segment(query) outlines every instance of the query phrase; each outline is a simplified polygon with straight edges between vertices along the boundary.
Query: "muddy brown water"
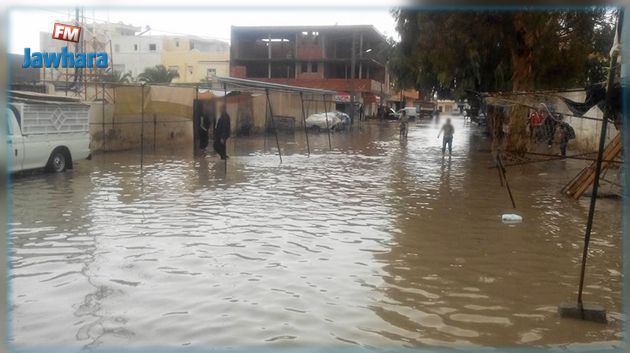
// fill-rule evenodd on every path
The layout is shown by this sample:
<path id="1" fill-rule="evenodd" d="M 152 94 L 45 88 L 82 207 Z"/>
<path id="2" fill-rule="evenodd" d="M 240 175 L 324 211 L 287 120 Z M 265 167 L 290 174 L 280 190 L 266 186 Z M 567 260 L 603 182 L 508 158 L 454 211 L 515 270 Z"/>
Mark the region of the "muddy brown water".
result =
<path id="1" fill-rule="evenodd" d="M 10 234 L 11 342 L 17 347 L 64 347 L 78 350 L 100 347 L 326 347 L 364 349 L 428 346 L 546 346 L 575 348 L 593 344 L 611 348 L 622 344 L 622 303 L 621 200 L 599 200 L 586 279 L 585 300 L 605 305 L 610 321 L 605 325 L 558 318 L 556 305 L 575 298 L 588 200 L 569 201 L 557 192 L 584 164 L 577 161 L 538 163 L 507 170 L 517 205 L 515 212 L 491 162 L 487 142 L 478 128 L 455 118 L 454 156 L 442 159 L 435 123 L 412 124 L 407 142 L 399 142 L 395 124 L 362 124 L 349 133 L 332 135 L 333 150 L 329 152 L 326 134 L 310 136 L 312 154 L 308 158 L 303 135 L 281 136 L 283 163 L 279 164 L 273 137 L 231 139 L 227 166 L 214 155 L 193 157 L 191 149 L 147 148 L 141 172 L 138 152 L 107 153 L 77 164 L 74 170 L 60 175 L 38 174 L 15 177 L 12 188 L 13 211 Z M 510 211 L 524 216 L 523 224 L 503 225 L 499 216 Z"/>

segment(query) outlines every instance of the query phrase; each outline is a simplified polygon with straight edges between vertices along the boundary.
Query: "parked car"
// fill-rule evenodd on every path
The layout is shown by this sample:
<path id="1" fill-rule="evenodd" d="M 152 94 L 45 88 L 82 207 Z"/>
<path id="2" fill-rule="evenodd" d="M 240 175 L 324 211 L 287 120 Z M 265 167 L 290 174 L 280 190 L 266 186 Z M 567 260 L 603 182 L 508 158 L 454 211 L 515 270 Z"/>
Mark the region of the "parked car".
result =
<path id="1" fill-rule="evenodd" d="M 399 118 L 403 111 L 405 111 L 409 119 L 415 119 L 417 116 L 417 111 L 416 107 L 406 107 L 401 109 L 396 112 L 396 115 L 397 119 Z"/>
<path id="2" fill-rule="evenodd" d="M 88 158 L 90 154 L 89 119 L 89 106 L 78 101 L 62 100 L 55 101 L 54 95 L 48 101 L 44 95 L 26 93 L 22 94 L 16 94 L 12 91 L 7 110 L 7 125 L 8 131 L 7 142 L 10 153 L 8 162 L 11 172 L 43 168 L 51 172 L 62 172 L 73 167 L 74 161 Z"/>
<path id="3" fill-rule="evenodd" d="M 398 120 L 398 116 L 396 112 L 391 108 L 384 108 L 383 118 L 387 120 Z"/>
<path id="4" fill-rule="evenodd" d="M 337 111 L 336 112 L 341 120 L 344 127 L 352 125 L 351 124 L 351 119 L 349 115 L 343 112 Z"/>
<path id="5" fill-rule="evenodd" d="M 325 112 L 313 114 L 309 116 L 306 120 L 306 126 L 308 129 L 319 130 L 324 130 L 328 129 L 333 130 L 337 130 L 342 129 L 350 125 L 350 118 L 347 114 L 337 111 L 332 112 Z"/>

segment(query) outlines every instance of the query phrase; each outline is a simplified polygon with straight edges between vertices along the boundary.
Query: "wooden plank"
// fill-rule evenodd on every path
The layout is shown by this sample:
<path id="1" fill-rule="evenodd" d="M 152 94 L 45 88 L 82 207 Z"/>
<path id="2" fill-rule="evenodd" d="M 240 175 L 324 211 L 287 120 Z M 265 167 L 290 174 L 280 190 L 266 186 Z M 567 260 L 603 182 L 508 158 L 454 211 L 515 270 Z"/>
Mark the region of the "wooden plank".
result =
<path id="1" fill-rule="evenodd" d="M 563 188 L 563 192 L 575 199 L 579 199 L 593 183 L 595 178 L 595 161 L 591 165 L 584 169 L 570 182 Z M 617 158 L 621 152 L 622 148 L 621 138 L 621 134 L 619 132 L 605 148 L 603 159 L 606 160 L 613 160 Z M 608 162 L 603 162 L 602 165 L 601 173 L 608 169 L 612 163 Z"/>

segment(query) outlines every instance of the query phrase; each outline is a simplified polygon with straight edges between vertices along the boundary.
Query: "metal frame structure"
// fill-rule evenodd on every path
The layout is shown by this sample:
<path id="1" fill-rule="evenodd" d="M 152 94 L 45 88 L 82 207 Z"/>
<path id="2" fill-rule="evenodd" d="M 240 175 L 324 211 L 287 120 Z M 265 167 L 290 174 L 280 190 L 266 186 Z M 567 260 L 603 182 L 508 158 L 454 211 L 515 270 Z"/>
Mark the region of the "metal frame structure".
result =
<path id="1" fill-rule="evenodd" d="M 304 131 L 306 139 L 308 156 L 310 156 L 310 146 L 308 138 L 308 132 L 306 126 L 306 115 L 304 94 L 317 95 L 321 95 L 324 105 L 325 115 L 329 145 L 329 149 L 332 149 L 332 145 L 330 133 L 330 129 L 328 126 L 328 103 L 327 96 L 333 97 L 337 92 L 330 90 L 309 88 L 266 82 L 246 79 L 218 76 L 213 76 L 211 81 L 220 85 L 224 92 L 228 92 L 228 86 L 231 90 L 262 91 L 266 96 L 266 114 L 269 113 L 275 136 L 276 144 L 281 164 L 282 162 L 282 156 L 279 142 L 277 129 L 275 123 L 273 112 L 273 107 L 269 95 L 269 90 L 295 94 L 299 94 L 301 104 L 302 118 L 304 125 Z"/>

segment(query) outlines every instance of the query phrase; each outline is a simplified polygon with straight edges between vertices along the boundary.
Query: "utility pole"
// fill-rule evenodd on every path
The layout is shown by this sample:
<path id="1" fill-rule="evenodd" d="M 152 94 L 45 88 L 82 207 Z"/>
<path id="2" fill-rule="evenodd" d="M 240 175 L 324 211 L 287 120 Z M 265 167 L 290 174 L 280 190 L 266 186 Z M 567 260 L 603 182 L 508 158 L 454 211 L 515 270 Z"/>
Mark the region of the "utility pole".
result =
<path id="1" fill-rule="evenodd" d="M 351 73 L 350 77 L 351 81 L 351 88 L 352 88 L 350 93 L 351 97 L 351 115 L 350 113 L 351 120 L 351 124 L 354 124 L 355 108 L 355 99 L 354 84 L 356 65 L 356 33 L 354 30 L 352 34 L 351 58 Z"/>

